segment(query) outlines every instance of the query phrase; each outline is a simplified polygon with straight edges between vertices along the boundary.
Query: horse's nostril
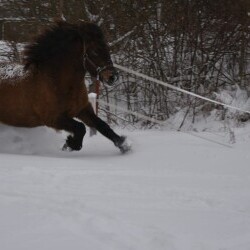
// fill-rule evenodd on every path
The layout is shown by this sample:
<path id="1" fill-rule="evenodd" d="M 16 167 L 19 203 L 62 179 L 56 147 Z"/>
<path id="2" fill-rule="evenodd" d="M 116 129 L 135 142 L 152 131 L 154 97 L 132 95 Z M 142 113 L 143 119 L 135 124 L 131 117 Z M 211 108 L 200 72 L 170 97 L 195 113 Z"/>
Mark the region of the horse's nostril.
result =
<path id="1" fill-rule="evenodd" d="M 113 67 L 110 69 L 108 69 L 99 73 L 100 79 L 103 83 L 108 85 L 109 86 L 115 85 L 114 84 L 118 79 L 118 73 Z"/>
<path id="2" fill-rule="evenodd" d="M 112 75 L 109 79 L 108 83 L 109 85 L 113 85 L 115 83 L 115 79 Z"/>
<path id="3" fill-rule="evenodd" d="M 118 79 L 118 75 L 117 72 L 113 73 L 112 77 L 111 75 L 108 81 L 109 86 L 110 85 L 113 85 Z"/>

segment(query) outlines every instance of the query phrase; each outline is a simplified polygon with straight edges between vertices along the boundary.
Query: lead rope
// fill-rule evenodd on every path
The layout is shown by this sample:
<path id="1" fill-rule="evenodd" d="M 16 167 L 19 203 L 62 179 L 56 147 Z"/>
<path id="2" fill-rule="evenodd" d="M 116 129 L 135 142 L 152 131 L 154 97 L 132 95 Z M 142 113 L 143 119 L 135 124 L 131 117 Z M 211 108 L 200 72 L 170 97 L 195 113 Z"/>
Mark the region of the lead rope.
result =
<path id="1" fill-rule="evenodd" d="M 114 64 L 114 68 L 115 67 L 121 70 L 130 74 L 132 74 L 142 78 L 158 84 L 169 88 L 179 92 L 181 92 L 183 93 L 209 102 L 223 106 L 228 108 L 250 114 L 250 112 L 249 110 L 245 110 L 238 107 L 233 106 L 225 103 L 214 100 L 211 99 L 200 95 L 186 90 L 180 88 L 167 83 L 157 79 L 151 77 L 141 73 L 135 71 L 117 64 Z"/>

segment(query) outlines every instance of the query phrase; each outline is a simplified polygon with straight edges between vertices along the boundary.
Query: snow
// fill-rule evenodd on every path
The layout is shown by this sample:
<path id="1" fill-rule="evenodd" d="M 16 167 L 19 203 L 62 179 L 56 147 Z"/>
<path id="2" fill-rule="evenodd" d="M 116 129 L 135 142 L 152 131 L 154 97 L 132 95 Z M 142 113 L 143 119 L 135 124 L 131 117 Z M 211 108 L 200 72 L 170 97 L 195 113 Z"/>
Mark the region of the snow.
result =
<path id="1" fill-rule="evenodd" d="M 0 40 L 0 62 L 4 61 L 8 61 L 8 58 L 11 52 L 11 49 L 6 42 Z"/>
<path id="2" fill-rule="evenodd" d="M 70 249 L 107 250 L 140 250 L 250 250 L 250 153 L 250 128 L 236 129 L 237 143 L 228 148 L 190 135 L 166 130 L 118 131 L 127 135 L 133 142 L 133 152 L 123 155 L 105 138 L 100 135 L 85 138 L 83 150 L 79 152 L 63 152 L 59 149 L 63 144 L 65 135 L 43 127 L 34 129 L 14 128 L 0 125 L 0 236 L 1 250 L 66 250 Z M 218 134 L 217 139 L 221 140 L 223 134 Z M 203 132 L 198 135 L 211 136 Z"/>
<path id="3" fill-rule="evenodd" d="M 18 61 L 18 57 L 22 57 L 21 56 L 23 49 L 24 51 L 25 43 L 17 43 L 4 41 L 0 40 L 0 63 L 9 63 L 14 61 Z"/>
<path id="4" fill-rule="evenodd" d="M 27 74 L 24 70 L 24 66 L 20 64 L 12 63 L 0 63 L 0 79 L 9 79 L 24 78 L 28 75 Z"/>

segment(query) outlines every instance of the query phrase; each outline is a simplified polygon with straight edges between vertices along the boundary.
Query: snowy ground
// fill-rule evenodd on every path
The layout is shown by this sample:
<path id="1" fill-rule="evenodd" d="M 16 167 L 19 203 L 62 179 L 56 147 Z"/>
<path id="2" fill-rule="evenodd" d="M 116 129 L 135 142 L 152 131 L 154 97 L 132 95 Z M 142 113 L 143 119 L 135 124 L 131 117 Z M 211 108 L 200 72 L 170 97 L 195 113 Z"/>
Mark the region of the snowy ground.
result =
<path id="1" fill-rule="evenodd" d="M 142 131 L 124 132 L 134 141 L 133 152 L 123 155 L 108 141 L 100 135 L 90 138 L 86 137 L 83 151 L 76 153 L 61 152 L 59 147 L 63 144 L 62 135 L 44 128 L 30 129 L 18 129 L 0 125 L 0 250 L 7 250 L 137 250 L 250 250 L 250 129 L 238 132 L 236 144 L 229 148 L 182 133 L 167 131 Z M 222 140 L 222 136 L 200 133 L 200 135 Z"/>

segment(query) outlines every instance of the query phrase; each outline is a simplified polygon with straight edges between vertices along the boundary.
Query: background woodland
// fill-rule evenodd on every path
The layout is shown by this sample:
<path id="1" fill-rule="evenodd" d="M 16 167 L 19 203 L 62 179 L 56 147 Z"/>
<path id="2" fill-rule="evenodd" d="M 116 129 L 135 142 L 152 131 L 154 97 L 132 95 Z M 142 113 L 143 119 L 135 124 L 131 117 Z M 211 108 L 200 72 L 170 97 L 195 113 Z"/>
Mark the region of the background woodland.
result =
<path id="1" fill-rule="evenodd" d="M 173 0 L 132 0 L 84 0 L 54 1 L 0 0 L 0 40 L 7 41 L 11 48 L 11 52 L 0 48 L 0 55 L 4 56 L 7 52 L 6 60 L 13 61 L 21 61 L 19 50 L 20 44 L 27 42 L 42 29 L 63 16 L 67 21 L 72 22 L 81 19 L 97 23 L 103 30 L 106 36 L 115 62 L 122 65 L 173 85 L 210 98 L 237 105 L 245 109 L 250 109 L 250 0 L 244 0 Z M 238 112 L 231 112 L 223 108 L 177 92 L 131 75 L 120 72 L 119 84 L 111 89 L 102 86 L 101 98 L 107 102 L 163 121 L 167 120 L 181 112 L 184 122 L 187 116 L 195 123 L 201 117 L 208 117 L 213 113 L 222 120 L 231 115 L 236 122 L 244 122 L 250 119 L 248 115 Z M 100 113 L 111 123 L 126 125 L 130 124 L 146 127 L 155 126 L 150 122 L 146 122 L 132 114 L 128 114 L 101 104 Z"/>

